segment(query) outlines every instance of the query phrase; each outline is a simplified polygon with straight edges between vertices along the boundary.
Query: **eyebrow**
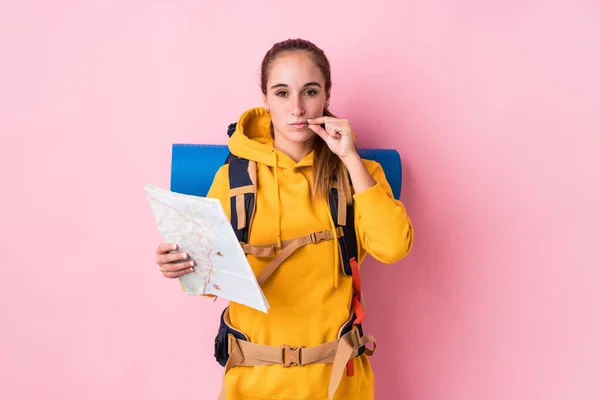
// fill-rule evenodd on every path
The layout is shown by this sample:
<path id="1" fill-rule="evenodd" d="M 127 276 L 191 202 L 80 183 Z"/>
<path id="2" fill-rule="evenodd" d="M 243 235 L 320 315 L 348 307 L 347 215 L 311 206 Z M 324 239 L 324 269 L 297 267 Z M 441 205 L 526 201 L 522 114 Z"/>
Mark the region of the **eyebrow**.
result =
<path id="1" fill-rule="evenodd" d="M 311 86 L 316 86 L 320 88 L 321 88 L 321 85 L 317 82 L 307 82 L 303 87 L 305 88 Z M 288 87 L 288 85 L 283 83 L 279 83 L 272 86 L 271 85 L 271 89 L 274 89 L 282 87 Z"/>

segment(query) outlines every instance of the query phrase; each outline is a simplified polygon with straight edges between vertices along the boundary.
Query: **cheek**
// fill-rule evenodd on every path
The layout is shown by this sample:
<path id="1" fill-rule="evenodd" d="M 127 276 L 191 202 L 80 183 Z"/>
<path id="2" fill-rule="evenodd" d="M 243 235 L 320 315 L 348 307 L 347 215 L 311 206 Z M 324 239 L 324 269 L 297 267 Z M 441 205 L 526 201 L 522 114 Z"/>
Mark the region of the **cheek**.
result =
<path id="1" fill-rule="evenodd" d="M 286 130 L 288 127 L 287 123 L 289 119 L 289 114 L 281 110 L 272 110 L 271 113 L 271 120 L 273 125 L 277 130 L 281 132 Z"/>
<path id="2" fill-rule="evenodd" d="M 285 123 L 287 118 L 288 114 L 285 107 L 280 104 L 275 104 L 270 108 L 271 118 L 274 124 L 278 124 Z"/>
<path id="3" fill-rule="evenodd" d="M 319 101 L 315 101 L 311 102 L 309 107 L 306 108 L 307 113 L 314 117 L 319 117 L 323 115 L 323 113 L 326 103 L 324 100 L 319 99 Z"/>
<path id="4" fill-rule="evenodd" d="M 314 104 L 317 108 L 321 107 L 322 109 L 326 104 L 326 96 L 324 95 L 319 95 L 319 96 L 312 99 L 311 100 L 311 104 Z"/>
<path id="5" fill-rule="evenodd" d="M 285 99 L 275 97 L 271 99 L 270 98 L 269 104 L 270 110 L 273 117 L 277 117 L 278 116 L 280 117 L 288 113 L 289 109 L 288 105 Z"/>

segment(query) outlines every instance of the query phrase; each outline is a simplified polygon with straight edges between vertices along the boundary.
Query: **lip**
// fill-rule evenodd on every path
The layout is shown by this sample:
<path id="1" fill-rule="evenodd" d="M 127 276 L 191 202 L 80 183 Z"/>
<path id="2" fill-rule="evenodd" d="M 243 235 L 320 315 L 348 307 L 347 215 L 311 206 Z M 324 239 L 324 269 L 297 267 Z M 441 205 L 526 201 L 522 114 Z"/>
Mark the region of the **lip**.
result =
<path id="1" fill-rule="evenodd" d="M 308 126 L 308 123 L 305 121 L 301 121 L 297 122 L 288 122 L 289 125 L 297 127 L 304 127 Z"/>
<path id="2" fill-rule="evenodd" d="M 308 129 L 308 124 L 306 123 L 300 123 L 296 124 L 290 124 L 290 129 L 295 130 L 300 130 L 304 131 L 304 130 Z"/>

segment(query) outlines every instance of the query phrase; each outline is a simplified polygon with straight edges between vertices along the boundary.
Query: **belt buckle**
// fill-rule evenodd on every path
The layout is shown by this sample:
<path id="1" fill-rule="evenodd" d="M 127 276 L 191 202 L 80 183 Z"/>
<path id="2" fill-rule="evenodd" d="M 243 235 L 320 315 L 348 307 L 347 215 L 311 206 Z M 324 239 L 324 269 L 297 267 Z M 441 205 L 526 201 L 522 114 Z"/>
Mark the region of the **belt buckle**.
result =
<path id="1" fill-rule="evenodd" d="M 305 346 L 296 346 L 282 345 L 282 355 L 283 361 L 282 366 L 286 368 L 293 366 L 303 366 L 301 358 L 301 350 Z"/>

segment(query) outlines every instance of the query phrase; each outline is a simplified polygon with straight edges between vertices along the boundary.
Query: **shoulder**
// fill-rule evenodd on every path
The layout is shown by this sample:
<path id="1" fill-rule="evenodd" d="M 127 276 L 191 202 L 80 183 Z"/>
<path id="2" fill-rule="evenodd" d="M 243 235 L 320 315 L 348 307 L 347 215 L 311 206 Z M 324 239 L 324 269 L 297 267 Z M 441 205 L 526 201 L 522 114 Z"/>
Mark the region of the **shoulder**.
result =
<path id="1" fill-rule="evenodd" d="M 213 181 L 211 185 L 207 194 L 207 197 L 224 198 L 228 196 L 229 190 L 229 167 L 226 163 L 218 168 L 214 176 Z"/>
<path id="2" fill-rule="evenodd" d="M 222 179 L 228 180 L 229 170 L 229 164 L 225 164 L 221 166 L 220 166 L 215 174 L 214 180 L 217 181 L 224 180 Z"/>

